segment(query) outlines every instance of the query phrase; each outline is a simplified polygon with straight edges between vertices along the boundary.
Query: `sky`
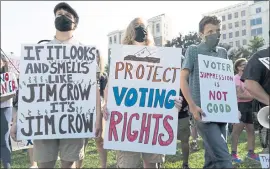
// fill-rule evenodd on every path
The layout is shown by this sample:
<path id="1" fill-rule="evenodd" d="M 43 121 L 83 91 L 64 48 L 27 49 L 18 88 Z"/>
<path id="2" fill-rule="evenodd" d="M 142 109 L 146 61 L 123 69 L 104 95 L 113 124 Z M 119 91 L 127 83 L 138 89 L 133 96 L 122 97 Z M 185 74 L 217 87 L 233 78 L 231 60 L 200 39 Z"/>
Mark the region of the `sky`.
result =
<path id="1" fill-rule="evenodd" d="M 147 19 L 164 13 L 171 18 L 172 26 L 172 37 L 176 37 L 180 32 L 185 34 L 191 31 L 198 31 L 198 24 L 203 14 L 220 8 L 239 3 L 244 1 L 68 1 L 67 3 L 71 5 L 78 13 L 80 20 L 74 35 L 80 42 L 86 45 L 95 45 L 100 49 L 105 60 L 107 62 L 108 44 L 108 40 L 107 36 L 110 31 L 125 29 L 133 18 L 140 17 Z M 15 56 L 20 56 L 21 44 L 36 44 L 39 40 L 46 39 L 53 39 L 55 34 L 54 17 L 53 9 L 60 1 L 1 1 L 1 47 L 8 56 L 8 53 L 13 52 Z"/>

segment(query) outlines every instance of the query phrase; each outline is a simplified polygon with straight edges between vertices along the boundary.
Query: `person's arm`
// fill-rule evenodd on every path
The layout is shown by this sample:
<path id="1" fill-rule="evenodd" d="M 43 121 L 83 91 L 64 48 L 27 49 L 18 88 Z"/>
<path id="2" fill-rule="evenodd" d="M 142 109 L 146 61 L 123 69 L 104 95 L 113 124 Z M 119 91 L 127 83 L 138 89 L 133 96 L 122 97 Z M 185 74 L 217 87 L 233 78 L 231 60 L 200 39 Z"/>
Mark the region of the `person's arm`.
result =
<path id="1" fill-rule="evenodd" d="M 237 98 L 241 99 L 250 100 L 248 99 L 253 99 L 253 97 L 247 93 L 243 91 L 241 87 L 240 86 L 236 86 Z"/>
<path id="2" fill-rule="evenodd" d="M 245 80 L 245 86 L 248 91 L 255 99 L 264 104 L 269 106 L 270 98 L 269 100 L 270 95 L 266 93 L 264 89 L 263 89 L 259 83 L 253 80 Z"/>
<path id="3" fill-rule="evenodd" d="M 102 121 L 101 102 L 99 88 L 99 87 L 97 84 L 96 91 L 96 131 L 95 135 L 96 137 L 100 137 L 102 132 Z"/>
<path id="4" fill-rule="evenodd" d="M 187 101 L 190 107 L 195 106 L 196 106 L 196 105 L 191 96 L 190 90 L 188 82 L 189 76 L 190 73 L 188 69 L 183 69 L 181 72 L 181 76 L 180 87 L 182 91 L 183 95 Z"/>
<path id="5" fill-rule="evenodd" d="M 194 105 L 196 105 L 195 104 L 191 96 L 190 90 L 188 82 L 189 76 L 191 71 L 193 71 L 194 65 L 194 56 L 196 52 L 196 47 L 192 46 L 190 46 L 187 50 L 185 54 L 185 58 L 184 61 L 182 65 L 182 69 L 180 75 L 180 87 L 183 94 L 183 95 L 187 101 L 190 107 Z"/>
<path id="6" fill-rule="evenodd" d="M 12 116 L 12 125 L 10 130 L 10 134 L 11 138 L 15 141 L 17 141 L 16 134 L 17 136 L 17 115 L 18 109 L 17 107 L 15 112 L 13 109 Z"/>
<path id="7" fill-rule="evenodd" d="M 244 81 L 245 87 L 250 94 L 257 100 L 262 103 L 266 105 L 269 105 L 269 94 L 267 94 L 265 90 L 262 87 L 260 83 L 262 82 L 265 77 L 266 69 L 266 68 L 259 60 L 260 56 L 256 53 L 255 53 L 248 62 L 246 66 L 242 76 L 241 75 L 241 80 Z"/>

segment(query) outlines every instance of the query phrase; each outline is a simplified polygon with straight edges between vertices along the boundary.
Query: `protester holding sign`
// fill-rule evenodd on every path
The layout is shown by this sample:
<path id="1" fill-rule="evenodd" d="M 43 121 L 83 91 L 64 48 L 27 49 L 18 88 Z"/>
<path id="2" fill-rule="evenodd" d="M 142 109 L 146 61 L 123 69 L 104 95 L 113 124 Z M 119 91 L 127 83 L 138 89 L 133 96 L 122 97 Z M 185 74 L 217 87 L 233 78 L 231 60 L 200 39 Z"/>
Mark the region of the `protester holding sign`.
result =
<path id="1" fill-rule="evenodd" d="M 259 156 L 258 155 L 254 153 L 255 145 L 255 134 L 253 122 L 252 102 L 253 98 L 247 91 L 244 86 L 244 84 L 240 79 L 247 63 L 247 60 L 244 58 L 240 58 L 235 61 L 234 66 L 234 70 L 236 74 L 234 78 L 236 84 L 236 88 L 238 100 L 238 108 L 241 113 L 241 120 L 240 118 L 241 123 L 237 123 L 233 125 L 232 138 L 231 136 L 232 142 L 232 160 L 237 163 L 241 163 L 243 161 L 239 157 L 237 153 L 237 146 L 239 137 L 244 128 L 246 129 L 247 133 L 248 151 L 249 149 L 247 156 L 250 158 L 258 161 L 259 160 Z"/>
<path id="2" fill-rule="evenodd" d="M 118 124 L 121 120 L 120 119 L 125 120 L 120 124 L 127 125 L 127 119 L 130 127 L 121 127 L 121 125 L 117 126 L 117 130 L 122 133 L 121 141 L 118 139 L 117 132 L 114 132 L 114 140 L 118 140 L 117 162 L 117 168 L 136 168 L 140 167 L 140 159 L 142 155 L 143 160 L 143 164 L 144 168 L 158 168 L 159 164 L 164 162 L 166 156 L 162 154 L 144 153 L 131 151 L 128 151 L 129 147 L 134 149 L 133 144 L 137 146 L 142 145 L 147 147 L 149 143 L 149 149 L 153 148 L 152 145 L 156 145 L 157 140 L 149 141 L 150 136 L 150 128 L 154 125 L 150 125 L 151 119 L 156 117 L 163 118 L 163 114 L 153 114 L 154 112 L 147 114 L 146 112 L 142 113 L 132 113 L 137 109 L 128 104 L 136 104 L 133 99 L 132 103 L 126 100 L 130 97 L 126 96 L 125 102 L 123 108 L 130 108 L 131 112 L 124 113 L 116 112 L 122 109 L 110 112 L 110 124 L 114 125 L 114 127 L 109 127 L 107 122 L 106 129 L 112 129 L 116 130 L 116 123 Z M 146 26 L 146 22 L 140 18 L 134 18 L 129 25 L 126 30 L 125 35 L 123 39 L 123 44 L 126 45 L 149 46 L 153 46 L 154 44 L 153 38 L 149 31 L 147 30 Z M 137 54 L 124 56 L 127 60 L 132 61 L 134 58 L 134 68 L 139 62 L 140 67 L 144 66 L 143 64 L 147 63 L 147 61 L 150 63 L 156 63 L 155 60 L 160 59 L 158 58 L 150 57 L 151 54 L 148 54 L 149 52 L 147 48 L 139 49 L 134 46 L 130 46 L 130 48 L 134 47 L 134 51 L 130 52 L 131 49 L 122 50 L 126 52 L 136 53 Z M 116 142 L 113 141 L 111 137 L 106 134 L 104 140 L 107 141 L 108 145 L 115 147 Z M 181 109 L 182 100 L 178 96 L 175 102 L 171 102 L 174 109 L 174 103 L 178 109 Z M 144 82 L 140 85 L 152 84 L 151 82 L 146 80 L 142 79 L 144 77 L 138 77 L 137 73 L 137 78 L 142 80 L 132 79 L 139 84 L 141 84 L 137 82 Z M 108 100 L 108 90 L 106 90 L 105 95 L 106 104 L 111 103 L 115 105 L 114 100 L 121 100 L 119 99 L 112 99 Z M 125 142 L 125 151 L 119 150 L 119 146 L 123 143 L 124 140 L 130 140 Z M 114 81 L 121 83 L 120 77 L 112 76 L 111 77 L 111 73 L 109 78 L 116 78 Z M 132 126 L 137 128 L 133 131 L 131 131 L 131 125 L 132 117 L 136 117 L 137 120 L 133 120 Z M 140 108 L 146 107 L 145 103 L 142 102 L 146 99 L 141 98 Z M 104 109 L 104 117 L 106 121 L 109 115 L 106 109 Z M 124 118 L 120 117 L 117 117 L 118 122 L 111 122 L 115 119 L 115 113 L 120 116 L 124 116 Z M 157 135 L 159 126 L 157 126 L 153 135 Z M 139 119 L 141 115 L 143 119 L 141 123 L 136 123 Z M 150 102 L 149 100 L 148 107 L 156 107 Z M 136 61 L 135 59 L 144 60 L 145 62 Z M 144 132 L 146 136 L 144 141 L 142 141 L 143 138 Z M 111 69 L 116 67 L 114 65 L 110 65 Z M 118 87 L 113 87 L 115 92 L 116 91 Z M 119 51 L 120 47 L 118 47 L 115 51 Z M 122 105 L 117 101 L 118 106 Z M 142 132 L 139 137 L 138 132 Z M 113 133 L 111 132 L 106 130 L 107 133 Z M 164 123 L 166 123 L 170 126 L 164 119 Z M 138 126 L 142 128 L 137 130 Z M 181 65 L 179 60 L 179 62 L 179 68 Z M 162 138 L 158 140 L 162 142 Z M 153 79 L 153 81 L 160 82 L 158 81 Z M 110 62 L 114 64 L 117 64 L 114 62 Z M 129 91 L 135 90 L 132 90 L 136 88 L 133 88 Z M 143 87 L 139 90 L 142 91 Z M 125 80 L 125 84 L 126 82 L 129 80 Z M 161 84 L 157 84 L 158 87 Z M 141 97 L 147 97 L 145 95 Z M 127 113 L 131 113 L 128 116 Z M 134 132 L 134 135 L 130 133 Z M 164 135 L 162 132 L 160 135 Z M 125 70 L 130 69 L 129 67 Z M 161 68 L 161 66 L 156 66 Z M 110 96 L 113 97 L 113 94 Z M 123 47 L 129 48 L 125 46 Z M 122 55 L 118 56 L 122 57 Z M 123 96 L 121 93 L 121 97 Z M 155 110 L 154 108 L 151 110 Z M 121 58 L 119 59 L 125 59 Z"/>
<path id="3" fill-rule="evenodd" d="M 200 90 L 205 90 L 200 87 L 200 80 L 198 56 L 200 54 L 211 56 L 219 58 L 227 59 L 227 51 L 223 48 L 217 47 L 219 41 L 220 35 L 220 20 L 215 16 L 206 16 L 199 22 L 199 31 L 202 41 L 198 46 L 192 45 L 187 49 L 186 54 L 181 73 L 181 90 L 189 105 L 190 112 L 191 112 L 195 120 L 199 133 L 203 139 L 204 143 L 205 151 L 205 162 L 204 167 L 207 168 L 215 167 L 216 168 L 233 168 L 232 163 L 231 156 L 229 152 L 225 138 L 226 138 L 226 123 L 222 123 L 210 122 L 206 123 L 201 121 L 202 117 L 206 115 L 201 108 L 201 101 Z"/>
<path id="4" fill-rule="evenodd" d="M 16 76 L 13 74 L 8 72 L 8 62 L 4 55 L 1 54 L 0 62 L 0 66 L 1 86 L 1 93 L 0 97 L 1 101 L 0 106 L 0 117 L 1 121 L 0 126 L 1 130 L 0 135 L 1 133 L 1 153 L 0 158 L 3 164 L 4 169 L 5 168 L 11 168 L 11 149 L 9 144 L 10 132 L 10 125 L 12 118 L 12 108 L 13 98 L 15 94 L 13 91 L 16 91 L 12 82 L 12 80 L 16 80 Z"/>
<path id="5" fill-rule="evenodd" d="M 83 46 L 73 37 L 73 33 L 78 25 L 79 17 L 75 10 L 66 3 L 62 2 L 55 6 L 54 10 L 56 34 L 55 39 L 49 42 L 46 46 L 42 45 L 22 46 L 22 55 L 24 56 L 21 60 L 20 68 L 23 72 L 20 76 L 21 83 L 24 85 L 20 91 L 18 121 L 20 129 L 17 134 L 22 138 L 34 138 L 34 158 L 38 163 L 39 168 L 54 168 L 59 153 L 62 168 L 71 168 L 74 162 L 84 159 L 84 154 L 85 138 L 90 137 L 100 137 L 101 133 L 101 123 L 99 90 L 96 84 L 96 47 L 91 47 Z M 43 102 L 46 100 L 42 96 L 41 92 L 39 92 L 40 99 L 35 98 L 35 88 L 30 89 L 31 97 L 25 96 L 29 91 L 30 86 L 44 85 L 45 83 L 48 88 L 52 88 L 47 92 L 42 92 L 54 96 L 52 100 L 48 95 L 46 99 L 54 102 Z M 36 107 L 33 103 L 30 109 L 22 111 L 25 107 L 20 107 L 20 104 L 31 104 L 31 102 L 36 102 L 36 105 L 44 104 L 44 106 Z M 46 72 L 41 77 L 30 77 L 29 72 L 34 71 L 42 73 L 46 68 Z M 43 64 L 42 69 L 31 69 L 32 64 Z M 44 128 L 40 128 L 41 118 L 43 119 Z M 30 124 L 26 131 L 21 126 L 29 124 Z M 31 130 L 31 122 L 35 121 Z M 47 106 L 52 107 L 47 111 Z M 32 116 L 32 111 L 37 114 Z M 47 68 L 52 68 L 49 72 Z M 92 91 L 90 86 L 94 86 Z M 58 102 L 63 104 L 58 106 Z M 16 129 L 13 134 L 16 135 Z M 87 78 L 81 79 L 82 76 Z M 29 52 L 33 52 L 32 56 Z M 81 80 L 85 80 L 84 84 Z M 42 139 L 35 140 L 41 137 Z M 59 94 L 59 97 L 55 97 Z"/>

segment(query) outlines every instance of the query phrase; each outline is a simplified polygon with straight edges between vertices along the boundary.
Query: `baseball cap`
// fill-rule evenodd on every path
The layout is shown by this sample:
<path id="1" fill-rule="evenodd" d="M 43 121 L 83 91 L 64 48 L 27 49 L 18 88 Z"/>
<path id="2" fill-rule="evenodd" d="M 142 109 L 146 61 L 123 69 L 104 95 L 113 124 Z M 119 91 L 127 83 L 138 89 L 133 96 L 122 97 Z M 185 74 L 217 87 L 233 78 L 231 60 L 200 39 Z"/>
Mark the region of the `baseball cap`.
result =
<path id="1" fill-rule="evenodd" d="M 54 9 L 54 14 L 56 14 L 57 10 L 62 9 L 63 9 L 70 13 L 74 16 L 76 24 L 78 24 L 79 21 L 79 17 L 77 13 L 70 5 L 65 2 L 60 2 L 62 3 L 57 4 Z"/>

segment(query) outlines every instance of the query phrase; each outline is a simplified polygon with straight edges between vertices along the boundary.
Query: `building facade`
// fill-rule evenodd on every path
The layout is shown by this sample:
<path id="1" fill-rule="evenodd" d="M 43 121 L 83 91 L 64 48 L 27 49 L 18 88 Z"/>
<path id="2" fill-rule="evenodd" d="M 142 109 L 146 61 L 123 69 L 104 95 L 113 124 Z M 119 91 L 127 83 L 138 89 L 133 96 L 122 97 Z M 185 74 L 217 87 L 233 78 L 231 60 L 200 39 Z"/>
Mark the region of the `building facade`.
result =
<path id="1" fill-rule="evenodd" d="M 167 42 L 167 41 L 172 39 L 171 33 L 172 33 L 171 23 L 171 19 L 166 15 L 164 14 L 162 14 L 151 18 L 147 20 L 149 29 L 151 32 L 154 38 L 155 44 L 157 46 L 164 46 Z"/>
<path id="2" fill-rule="evenodd" d="M 230 6 L 210 12 L 210 13 L 203 14 L 203 16 L 214 15 L 221 19 L 221 34 L 220 43 L 225 43 L 231 46 L 236 48 L 241 47 L 246 47 L 251 39 L 255 36 L 259 36 L 263 38 L 265 42 L 265 46 L 269 45 L 269 37 L 268 33 L 269 29 L 269 1 L 245 1 L 245 2 Z"/>
<path id="3" fill-rule="evenodd" d="M 147 20 L 148 25 L 147 25 L 154 38 L 155 44 L 157 46 L 164 46 L 167 42 L 167 41 L 172 39 L 171 32 L 172 28 L 171 27 L 171 19 L 167 16 L 164 14 L 162 14 L 151 18 Z M 111 32 L 107 35 L 108 39 L 109 49 L 111 44 L 120 44 L 124 35 L 124 30 L 117 30 L 112 32 Z"/>
<path id="4" fill-rule="evenodd" d="M 107 35 L 108 39 L 108 42 L 109 46 L 113 44 L 121 44 L 122 39 L 124 35 L 124 30 L 117 30 L 112 32 L 111 32 Z"/>

